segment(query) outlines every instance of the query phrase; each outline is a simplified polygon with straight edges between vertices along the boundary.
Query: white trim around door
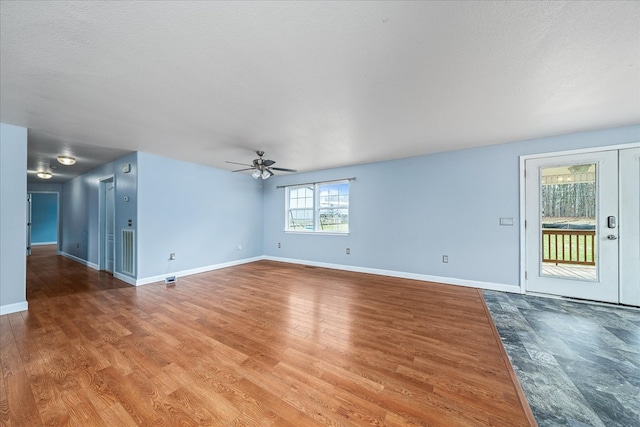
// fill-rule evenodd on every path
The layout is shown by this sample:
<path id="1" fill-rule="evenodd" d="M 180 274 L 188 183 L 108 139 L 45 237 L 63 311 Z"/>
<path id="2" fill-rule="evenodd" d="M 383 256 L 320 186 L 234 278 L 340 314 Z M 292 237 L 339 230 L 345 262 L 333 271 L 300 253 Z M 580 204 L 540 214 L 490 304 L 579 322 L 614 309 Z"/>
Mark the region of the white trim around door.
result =
<path id="1" fill-rule="evenodd" d="M 640 221 L 638 217 L 640 209 L 640 142 L 612 146 L 520 156 L 520 281 L 522 293 L 537 293 L 541 291 L 538 284 L 532 284 L 531 276 L 536 275 L 553 285 L 543 288 L 542 293 L 557 296 L 609 302 L 636 306 L 640 306 L 640 267 L 637 261 L 640 254 Z M 543 272 L 542 264 L 543 252 L 542 231 L 530 228 L 541 226 L 534 220 L 541 217 L 539 212 L 535 212 L 533 224 L 531 220 L 531 205 L 527 216 L 527 192 L 539 198 L 541 193 L 541 182 L 532 182 L 529 178 L 540 181 L 543 168 L 555 165 L 584 163 L 590 159 L 598 163 L 598 175 L 601 171 L 606 172 L 604 165 L 615 163 L 615 174 L 605 177 L 604 187 L 598 189 L 599 202 L 605 202 L 593 228 L 597 228 L 597 256 L 602 258 L 595 278 L 580 279 L 585 289 L 592 288 L 583 293 L 577 282 L 572 283 L 568 280 L 550 280 L 548 271 Z M 605 253 L 609 247 L 618 251 L 613 259 Z M 606 286 L 615 284 L 615 290 L 603 291 Z M 606 162 L 602 156 L 605 151 L 609 152 Z M 609 217 L 613 217 L 615 224 L 609 223 Z M 615 199 L 615 207 L 611 205 L 610 199 Z M 532 265 L 533 257 L 539 265 Z M 596 282 L 600 282 L 601 286 L 594 286 Z"/>

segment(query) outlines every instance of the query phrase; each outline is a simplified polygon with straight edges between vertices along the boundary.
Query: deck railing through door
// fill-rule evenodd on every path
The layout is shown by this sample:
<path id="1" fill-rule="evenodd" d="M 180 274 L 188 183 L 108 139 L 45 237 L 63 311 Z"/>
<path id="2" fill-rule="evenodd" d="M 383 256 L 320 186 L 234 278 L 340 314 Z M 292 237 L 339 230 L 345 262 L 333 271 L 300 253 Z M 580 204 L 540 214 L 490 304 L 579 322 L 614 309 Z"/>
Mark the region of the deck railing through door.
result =
<path id="1" fill-rule="evenodd" d="M 552 262 L 558 264 L 568 264 L 595 265 L 595 230 L 571 230 L 549 229 L 542 229 L 543 249 L 543 262 Z"/>

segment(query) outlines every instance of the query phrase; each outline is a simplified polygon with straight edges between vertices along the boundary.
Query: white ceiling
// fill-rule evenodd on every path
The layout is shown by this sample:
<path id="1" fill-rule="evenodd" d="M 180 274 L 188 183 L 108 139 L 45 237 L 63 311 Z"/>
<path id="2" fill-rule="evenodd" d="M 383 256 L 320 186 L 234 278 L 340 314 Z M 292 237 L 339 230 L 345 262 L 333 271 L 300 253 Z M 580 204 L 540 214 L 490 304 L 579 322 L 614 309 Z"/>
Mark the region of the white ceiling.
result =
<path id="1" fill-rule="evenodd" d="M 147 152 L 233 170 L 224 160 L 250 162 L 260 148 L 280 166 L 304 171 L 425 154 L 579 131 L 640 123 L 640 2 L 579 1 L 527 2 L 56 2 L 1 1 L 0 18 L 0 121 L 30 128 L 30 147 L 56 143 L 65 148 L 77 144 Z"/>

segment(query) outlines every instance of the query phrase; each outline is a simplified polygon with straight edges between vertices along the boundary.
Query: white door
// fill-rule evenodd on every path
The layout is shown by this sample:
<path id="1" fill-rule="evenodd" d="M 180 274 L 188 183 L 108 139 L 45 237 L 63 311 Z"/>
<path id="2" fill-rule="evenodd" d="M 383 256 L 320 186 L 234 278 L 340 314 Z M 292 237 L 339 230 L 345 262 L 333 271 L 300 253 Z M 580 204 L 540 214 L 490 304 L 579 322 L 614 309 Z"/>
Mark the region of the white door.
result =
<path id="1" fill-rule="evenodd" d="M 114 273 L 115 245 L 115 193 L 113 181 L 106 183 L 105 202 L 105 269 L 110 272 Z"/>
<path id="2" fill-rule="evenodd" d="M 635 306 L 640 306 L 640 148 L 619 150 L 620 184 L 620 237 L 619 241 L 620 249 L 620 303 Z"/>
<path id="3" fill-rule="evenodd" d="M 615 303 L 619 303 L 619 279 L 618 210 L 619 204 L 618 181 L 618 150 L 525 160 L 525 233 L 526 267 L 525 274 L 527 291 Z"/>

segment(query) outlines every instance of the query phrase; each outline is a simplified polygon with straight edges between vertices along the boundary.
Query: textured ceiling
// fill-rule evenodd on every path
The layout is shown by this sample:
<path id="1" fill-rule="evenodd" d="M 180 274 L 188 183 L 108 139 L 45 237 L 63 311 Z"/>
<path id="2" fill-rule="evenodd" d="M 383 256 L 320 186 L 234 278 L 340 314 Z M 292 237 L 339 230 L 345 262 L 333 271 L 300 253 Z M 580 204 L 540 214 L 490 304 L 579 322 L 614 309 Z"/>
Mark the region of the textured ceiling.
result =
<path id="1" fill-rule="evenodd" d="M 250 162 L 260 148 L 280 166 L 304 171 L 411 156 L 572 132 L 640 123 L 640 2 L 398 2 L 41 2 L 1 1 L 0 12 L 0 121 L 31 129 L 29 144 L 91 145 L 126 150 L 138 150 L 233 170 L 224 160 Z"/>

